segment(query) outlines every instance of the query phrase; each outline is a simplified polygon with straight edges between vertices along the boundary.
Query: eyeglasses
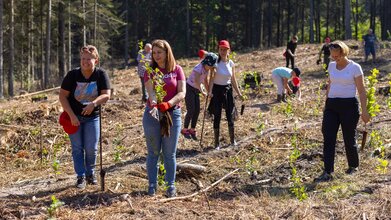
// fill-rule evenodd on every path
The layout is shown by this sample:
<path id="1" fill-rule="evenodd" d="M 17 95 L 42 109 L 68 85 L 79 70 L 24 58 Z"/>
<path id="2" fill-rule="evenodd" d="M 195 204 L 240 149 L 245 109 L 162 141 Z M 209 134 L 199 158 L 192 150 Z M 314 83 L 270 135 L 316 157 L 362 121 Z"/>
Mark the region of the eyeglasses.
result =
<path id="1" fill-rule="evenodd" d="M 330 44 L 329 47 L 331 49 L 339 49 L 342 47 L 338 44 Z"/>

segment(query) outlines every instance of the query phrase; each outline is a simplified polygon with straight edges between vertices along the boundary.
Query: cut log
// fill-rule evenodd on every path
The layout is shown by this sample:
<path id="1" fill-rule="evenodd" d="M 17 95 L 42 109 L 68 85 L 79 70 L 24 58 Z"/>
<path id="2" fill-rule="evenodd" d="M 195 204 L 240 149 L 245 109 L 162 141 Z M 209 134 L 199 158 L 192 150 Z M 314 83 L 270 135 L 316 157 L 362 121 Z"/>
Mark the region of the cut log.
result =
<path id="1" fill-rule="evenodd" d="M 205 172 L 206 172 L 206 167 L 201 165 L 192 164 L 186 163 L 179 163 L 181 164 L 177 164 L 177 170 L 184 173 L 189 174 L 193 176 L 195 175 L 199 175 Z"/>

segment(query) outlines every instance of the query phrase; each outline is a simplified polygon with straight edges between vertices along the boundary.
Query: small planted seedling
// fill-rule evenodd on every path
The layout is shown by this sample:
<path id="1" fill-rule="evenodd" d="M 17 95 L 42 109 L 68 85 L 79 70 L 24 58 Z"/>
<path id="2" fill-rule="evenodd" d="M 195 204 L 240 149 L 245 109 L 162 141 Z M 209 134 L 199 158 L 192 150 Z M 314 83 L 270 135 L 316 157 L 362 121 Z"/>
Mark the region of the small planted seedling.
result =
<path id="1" fill-rule="evenodd" d="M 290 190 L 296 197 L 299 201 L 302 201 L 308 198 L 308 196 L 306 193 L 306 189 L 303 185 L 302 181 L 300 177 L 297 173 L 297 169 L 295 165 L 296 161 L 300 157 L 301 153 L 299 149 L 298 150 L 298 145 L 297 128 L 295 124 L 294 132 L 295 131 L 291 138 L 291 144 L 293 148 L 293 149 L 289 157 L 289 162 L 291 169 L 291 175 L 292 175 L 290 179 L 292 183 L 292 188 L 291 186 Z"/>
<path id="2" fill-rule="evenodd" d="M 372 71 L 371 69 L 371 75 L 367 77 L 367 85 L 368 89 L 367 96 L 367 109 L 370 116 L 373 117 L 377 115 L 380 111 L 380 105 L 377 103 L 375 93 L 376 93 L 376 89 L 375 87 L 378 81 L 377 78 L 378 73 L 379 75 L 379 69 L 378 71 L 375 67 Z"/>
<path id="3" fill-rule="evenodd" d="M 378 164 L 376 165 L 376 169 L 379 173 L 386 174 L 387 172 L 389 163 L 385 155 L 386 151 L 381 136 L 378 131 L 374 130 L 376 131 L 372 131 L 370 135 L 371 138 L 369 143 L 372 148 L 374 148 L 374 155 L 378 156 L 377 161 L 378 159 Z"/>
<path id="4" fill-rule="evenodd" d="M 59 200 L 53 195 L 51 198 L 52 202 L 48 208 L 47 209 L 49 217 L 49 219 L 55 219 L 58 209 L 65 204 L 65 203 Z"/>
<path id="5" fill-rule="evenodd" d="M 266 127 L 265 122 L 266 118 L 265 120 L 264 116 L 262 112 L 259 112 L 258 115 L 258 125 L 256 129 L 256 130 L 258 134 L 262 133 L 262 132 L 265 128 Z"/>

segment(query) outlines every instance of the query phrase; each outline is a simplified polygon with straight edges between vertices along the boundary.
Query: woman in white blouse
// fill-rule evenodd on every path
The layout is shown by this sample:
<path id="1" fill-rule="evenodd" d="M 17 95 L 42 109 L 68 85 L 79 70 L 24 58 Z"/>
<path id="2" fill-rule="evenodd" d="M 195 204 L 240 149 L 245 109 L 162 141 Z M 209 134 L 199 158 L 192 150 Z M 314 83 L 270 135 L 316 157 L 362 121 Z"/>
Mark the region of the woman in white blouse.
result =
<path id="1" fill-rule="evenodd" d="M 366 106 L 367 103 L 363 72 L 360 65 L 348 59 L 349 49 L 347 45 L 341 41 L 335 41 L 330 46 L 331 56 L 334 61 L 330 63 L 328 68 L 329 76 L 329 80 L 326 95 L 326 100 L 323 117 L 322 130 L 324 141 L 324 147 L 323 151 L 324 157 L 324 172 L 314 181 L 318 182 L 329 181 L 333 179 L 335 150 L 338 129 L 341 124 L 348 165 L 347 174 L 352 174 L 358 171 L 359 162 L 357 142 L 356 141 L 356 130 L 360 115 L 359 108 L 359 103 L 355 93 L 358 92 L 361 106 L 361 117 L 364 123 L 367 123 L 370 119 Z"/>

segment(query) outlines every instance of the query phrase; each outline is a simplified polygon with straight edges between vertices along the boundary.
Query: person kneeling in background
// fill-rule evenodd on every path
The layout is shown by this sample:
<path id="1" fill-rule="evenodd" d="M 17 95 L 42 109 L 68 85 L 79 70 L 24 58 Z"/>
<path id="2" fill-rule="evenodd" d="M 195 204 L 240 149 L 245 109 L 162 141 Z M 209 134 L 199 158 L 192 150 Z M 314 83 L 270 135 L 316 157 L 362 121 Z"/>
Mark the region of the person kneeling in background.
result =
<path id="1" fill-rule="evenodd" d="M 300 81 L 300 79 L 298 80 L 295 78 L 300 76 L 301 72 L 298 67 L 293 69 L 294 70 L 284 67 L 278 67 L 273 70 L 272 71 L 272 80 L 277 87 L 277 102 L 281 102 L 282 101 L 286 102 L 286 96 L 285 89 L 288 94 L 288 95 L 293 94 L 293 90 L 289 87 L 288 82 L 289 78 L 290 79 L 301 82 Z M 300 91 L 299 88 L 298 91 Z"/>

